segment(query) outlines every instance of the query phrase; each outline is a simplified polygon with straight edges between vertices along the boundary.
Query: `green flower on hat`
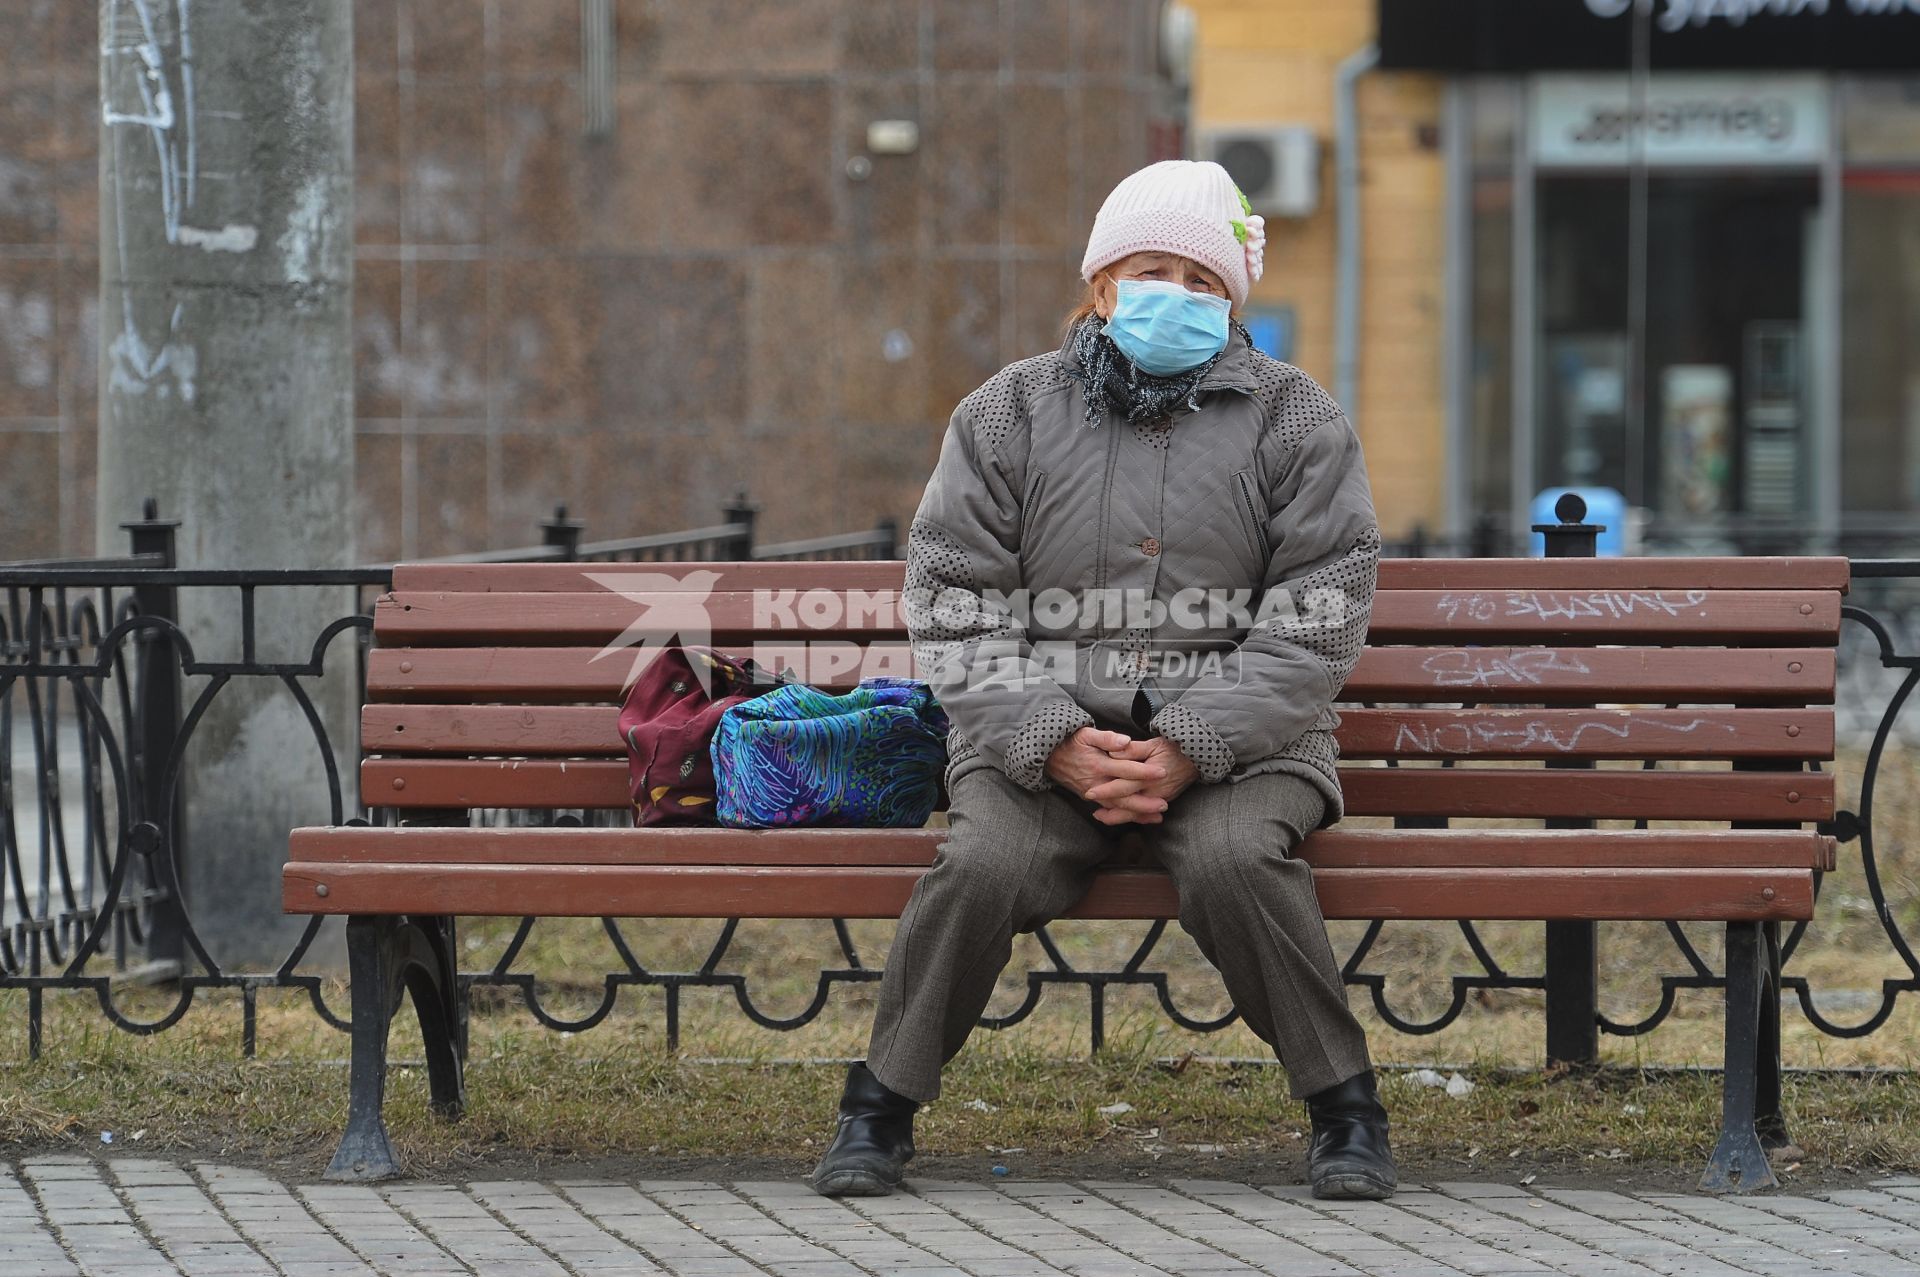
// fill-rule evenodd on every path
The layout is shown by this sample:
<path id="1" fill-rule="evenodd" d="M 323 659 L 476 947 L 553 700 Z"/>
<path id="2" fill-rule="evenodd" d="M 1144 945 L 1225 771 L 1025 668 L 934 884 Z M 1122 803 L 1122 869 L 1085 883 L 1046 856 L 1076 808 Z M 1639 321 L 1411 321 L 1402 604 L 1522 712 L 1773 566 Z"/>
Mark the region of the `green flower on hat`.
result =
<path id="1" fill-rule="evenodd" d="M 1248 228 L 1245 221 L 1238 219 L 1230 219 L 1228 224 L 1237 242 L 1244 246 L 1248 239 Z M 1250 216 L 1252 212 L 1252 205 L 1241 189 L 1236 184 L 1233 188 L 1243 216 Z"/>

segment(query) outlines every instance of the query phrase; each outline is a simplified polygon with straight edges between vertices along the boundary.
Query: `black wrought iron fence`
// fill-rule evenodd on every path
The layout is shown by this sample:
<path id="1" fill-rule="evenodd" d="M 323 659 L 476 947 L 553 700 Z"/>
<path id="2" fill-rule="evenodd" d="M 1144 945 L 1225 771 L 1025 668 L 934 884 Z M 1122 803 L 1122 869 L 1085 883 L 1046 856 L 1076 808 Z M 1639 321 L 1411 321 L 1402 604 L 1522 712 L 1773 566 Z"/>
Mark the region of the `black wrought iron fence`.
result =
<path id="1" fill-rule="evenodd" d="M 235 682 L 267 681 L 298 704 L 328 768 L 327 808 L 314 821 L 379 821 L 357 791 L 357 741 L 332 739 L 312 693 L 327 670 L 351 666 L 362 689 L 371 598 L 390 583 L 390 566 L 335 570 L 189 571 L 171 567 L 170 527 L 149 513 L 132 531 L 131 557 L 78 563 L 0 565 L 0 902 L 0 993 L 23 992 L 29 1052 L 39 1052 L 46 995 L 91 992 L 109 1023 L 138 1034 L 174 1026 L 204 989 L 240 991 L 243 1050 L 254 1051 L 257 995 L 266 988 L 302 992 L 325 1023 L 345 1030 L 346 1018 L 326 1001 L 326 977 L 308 960 L 323 920 L 315 919 L 276 965 L 228 971 L 203 944 L 179 868 L 194 850 L 181 825 L 180 762 L 211 700 Z M 1889 845 L 1909 836 L 1875 819 L 1891 753 L 1920 739 L 1907 707 L 1920 676 L 1920 560 L 1856 560 L 1841 656 L 1840 731 L 1859 767 L 1855 802 L 1831 826 L 1861 857 L 1864 898 L 1849 902 L 1825 893 L 1816 922 L 1795 926 L 1784 939 L 1789 987 L 1812 1025 L 1837 1038 L 1876 1033 L 1920 982 L 1907 909 L 1883 877 Z M 582 1014 L 558 1013 L 541 1003 L 538 974 L 520 967 L 533 922 L 527 919 L 492 967 L 462 975 L 467 987 L 493 987 L 522 1000 L 540 1024 L 574 1032 L 601 1023 L 625 989 L 660 988 L 670 1041 L 677 1041 L 685 989 L 729 992 L 750 1022 L 774 1030 L 796 1029 L 819 1018 L 836 986 L 878 978 L 843 923 L 819 971 L 812 1000 L 792 1016 L 772 1013 L 733 962 L 736 924 L 719 924 L 704 959 L 688 970 L 655 970 L 642 963 L 617 920 L 602 923 L 618 963 L 592 977 L 603 997 Z M 588 544 L 561 510 L 540 545 L 484 557 L 525 561 L 666 561 L 697 558 L 843 557 L 897 552 L 891 528 L 776 546 L 754 545 L 752 507 L 741 498 L 716 526 L 668 535 Z M 1034 1015 L 1051 989 L 1088 997 L 1096 1046 L 1102 1039 L 1110 991 L 1145 987 L 1172 1022 L 1199 1033 L 1223 1029 L 1234 1017 L 1182 1007 L 1164 963 L 1165 924 L 1149 925 L 1119 965 L 1078 966 L 1048 932 L 1038 936 L 1046 964 L 1027 973 L 1025 999 L 989 1023 L 1006 1027 Z M 1410 972 L 1372 969 L 1391 924 L 1371 923 L 1348 950 L 1344 971 L 1395 1030 L 1430 1035 L 1456 1022 L 1480 989 L 1546 989 L 1548 972 L 1512 972 L 1471 923 L 1460 928 L 1473 965 L 1450 976 L 1451 996 L 1431 1015 L 1408 1010 L 1395 994 Z M 1875 929 L 1881 962 L 1896 973 L 1836 1003 L 1793 960 L 1842 910 Z M 300 659 L 263 659 L 249 631 L 260 590 L 356 589 L 358 602 L 316 627 L 310 651 Z M 1708 956 L 1672 925 L 1669 968 L 1645 994 L 1652 1011 L 1629 1019 L 1597 1018 L 1604 1033 L 1641 1035 L 1667 1019 L 1680 991 L 1722 983 Z M 179 621 L 182 592 L 218 597 L 243 620 L 238 660 L 195 653 Z M 119 1008 L 115 988 L 130 976 L 160 981 L 175 1000 L 162 1014 L 140 1021 Z M 594 815 L 556 810 L 541 818 L 568 824 Z"/>

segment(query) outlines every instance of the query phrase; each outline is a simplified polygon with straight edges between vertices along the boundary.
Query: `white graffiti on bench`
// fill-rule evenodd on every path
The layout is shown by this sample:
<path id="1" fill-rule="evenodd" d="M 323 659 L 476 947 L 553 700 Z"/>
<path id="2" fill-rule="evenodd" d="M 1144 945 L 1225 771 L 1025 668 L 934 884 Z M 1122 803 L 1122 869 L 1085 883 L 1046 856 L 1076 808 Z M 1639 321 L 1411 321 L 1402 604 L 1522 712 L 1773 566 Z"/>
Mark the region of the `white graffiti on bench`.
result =
<path id="1" fill-rule="evenodd" d="M 1544 591 L 1510 591 L 1492 594 L 1443 592 L 1435 603 L 1437 613 L 1449 623 L 1463 618 L 1482 622 L 1500 617 L 1557 620 L 1583 618 L 1624 619 L 1639 613 L 1656 613 L 1667 616 L 1679 616 L 1689 612 L 1705 616 L 1708 590 L 1664 591 L 1598 590 L 1582 592 Z"/>
<path id="2" fill-rule="evenodd" d="M 1624 742 L 1638 731 L 1687 735 L 1706 728 L 1731 734 L 1737 731 L 1733 723 L 1703 717 L 1680 721 L 1621 714 L 1613 717 L 1583 721 L 1567 727 L 1536 719 L 1489 718 L 1471 722 L 1403 723 L 1398 726 L 1393 747 L 1396 753 L 1439 754 L 1477 754 L 1491 749 L 1531 752 L 1544 748 L 1571 754 L 1580 748 L 1583 735 L 1593 733 Z"/>

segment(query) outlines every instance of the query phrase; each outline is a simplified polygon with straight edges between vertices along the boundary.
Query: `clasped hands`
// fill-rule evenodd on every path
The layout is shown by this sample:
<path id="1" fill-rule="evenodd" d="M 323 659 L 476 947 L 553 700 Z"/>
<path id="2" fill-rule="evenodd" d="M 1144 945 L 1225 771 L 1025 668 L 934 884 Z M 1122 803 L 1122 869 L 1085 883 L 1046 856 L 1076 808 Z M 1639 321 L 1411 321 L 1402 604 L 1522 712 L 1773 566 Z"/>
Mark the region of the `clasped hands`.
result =
<path id="1" fill-rule="evenodd" d="M 1118 732 L 1083 726 L 1062 742 L 1050 755 L 1045 771 L 1054 781 L 1098 806 L 1093 819 L 1108 825 L 1160 823 L 1172 800 L 1198 779 L 1197 768 L 1174 743 L 1161 736 L 1140 741 Z"/>

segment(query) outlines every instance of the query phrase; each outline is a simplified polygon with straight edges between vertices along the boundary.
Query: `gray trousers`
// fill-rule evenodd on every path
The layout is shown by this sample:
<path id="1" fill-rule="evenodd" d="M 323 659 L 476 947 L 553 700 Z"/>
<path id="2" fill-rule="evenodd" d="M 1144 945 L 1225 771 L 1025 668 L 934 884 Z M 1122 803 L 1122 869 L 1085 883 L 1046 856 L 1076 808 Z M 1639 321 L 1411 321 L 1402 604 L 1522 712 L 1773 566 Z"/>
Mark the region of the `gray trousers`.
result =
<path id="1" fill-rule="evenodd" d="M 991 766 L 962 773 L 950 793 L 950 833 L 904 911 L 885 969 L 867 1061 L 875 1076 L 896 1093 L 925 1102 L 938 1096 L 942 1067 L 962 1048 L 1011 956 L 1012 937 L 1060 916 L 1084 895 L 1098 866 L 1134 836 L 1144 839 L 1178 886 L 1181 923 L 1222 976 L 1236 1009 L 1286 1066 L 1296 1098 L 1330 1087 L 1370 1068 L 1363 1031 L 1351 1013 L 1310 877 L 1310 867 L 1289 854 L 1324 814 L 1324 798 L 1310 782 L 1289 774 L 1256 775 L 1234 783 L 1195 784 L 1175 800 L 1159 825 L 1110 828 L 1092 820 L 1093 805 L 1058 787 L 1037 793 L 1020 788 Z"/>

